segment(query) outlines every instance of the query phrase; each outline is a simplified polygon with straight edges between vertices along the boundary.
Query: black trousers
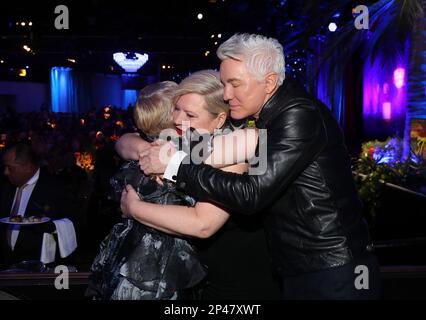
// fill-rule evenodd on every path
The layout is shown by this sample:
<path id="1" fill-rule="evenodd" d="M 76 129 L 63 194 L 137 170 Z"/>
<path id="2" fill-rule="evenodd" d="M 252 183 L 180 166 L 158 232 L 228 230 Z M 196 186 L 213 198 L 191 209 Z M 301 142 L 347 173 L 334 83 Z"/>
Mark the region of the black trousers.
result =
<path id="1" fill-rule="evenodd" d="M 339 267 L 314 272 L 291 276 L 283 276 L 282 281 L 283 300 L 371 300 L 380 299 L 381 295 L 381 282 L 379 266 L 375 255 L 368 252 L 365 256 L 357 258 L 350 263 Z"/>

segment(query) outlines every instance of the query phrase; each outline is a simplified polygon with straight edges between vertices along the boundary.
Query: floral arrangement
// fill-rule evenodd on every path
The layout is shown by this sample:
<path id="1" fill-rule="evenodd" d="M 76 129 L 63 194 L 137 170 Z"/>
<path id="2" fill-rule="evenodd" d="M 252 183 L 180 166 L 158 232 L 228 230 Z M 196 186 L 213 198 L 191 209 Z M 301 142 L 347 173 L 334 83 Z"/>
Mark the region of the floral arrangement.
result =
<path id="1" fill-rule="evenodd" d="M 423 155 L 424 158 L 426 158 L 426 137 L 420 137 L 416 139 L 418 140 L 417 141 L 416 146 L 414 152 L 419 155 Z"/>
<path id="2" fill-rule="evenodd" d="M 377 140 L 365 142 L 362 146 L 362 150 L 355 166 L 356 176 L 356 180 L 360 197 L 363 201 L 367 211 L 370 215 L 373 221 L 380 206 L 380 196 L 385 184 L 392 184 L 400 186 L 410 190 L 421 191 L 426 185 L 426 163 L 422 155 L 423 149 L 418 145 L 423 142 L 418 140 L 413 140 L 408 157 L 403 158 L 403 143 L 401 139 L 397 137 L 393 137 L 381 142 Z"/>
<path id="3" fill-rule="evenodd" d="M 84 169 L 88 171 L 90 171 L 94 170 L 94 159 L 93 155 L 89 152 L 76 152 L 74 153 L 76 160 L 76 165 L 77 165 Z"/>

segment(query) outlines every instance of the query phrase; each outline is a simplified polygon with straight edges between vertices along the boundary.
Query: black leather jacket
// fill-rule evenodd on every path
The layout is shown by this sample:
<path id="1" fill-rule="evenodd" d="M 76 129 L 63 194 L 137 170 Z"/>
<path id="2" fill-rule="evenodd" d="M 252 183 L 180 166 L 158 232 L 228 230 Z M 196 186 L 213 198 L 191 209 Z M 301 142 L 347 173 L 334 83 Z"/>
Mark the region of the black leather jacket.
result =
<path id="1" fill-rule="evenodd" d="M 267 129 L 267 166 L 266 173 L 259 175 L 240 175 L 221 171 L 206 165 L 181 164 L 177 177 L 178 186 L 198 199 L 212 201 L 242 214 L 265 213 L 265 230 L 267 234 L 273 260 L 279 272 L 286 274 L 295 274 L 326 269 L 346 264 L 355 257 L 365 252 L 369 239 L 368 228 L 361 214 L 362 210 L 353 179 L 350 164 L 350 159 L 343 140 L 343 135 L 336 121 L 327 107 L 320 102 L 311 98 L 303 89 L 286 79 L 264 106 L 256 123 L 259 129 L 263 128 Z"/>

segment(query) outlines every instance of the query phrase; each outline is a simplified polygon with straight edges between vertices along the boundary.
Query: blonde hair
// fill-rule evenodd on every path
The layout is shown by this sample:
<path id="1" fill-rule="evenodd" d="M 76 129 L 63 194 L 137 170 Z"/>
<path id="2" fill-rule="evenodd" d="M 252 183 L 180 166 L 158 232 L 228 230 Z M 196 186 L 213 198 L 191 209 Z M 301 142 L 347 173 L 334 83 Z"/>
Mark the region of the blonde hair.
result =
<path id="1" fill-rule="evenodd" d="M 174 127 L 172 119 L 172 114 L 174 107 L 173 98 L 177 84 L 171 81 L 164 81 L 149 85 L 140 90 L 134 111 L 134 120 L 137 127 L 146 134 L 154 136 L 159 135 L 162 130 Z"/>
<path id="2" fill-rule="evenodd" d="M 220 60 L 231 59 L 239 61 L 244 59 L 248 70 L 260 81 L 270 72 L 273 72 L 279 75 L 278 85 L 282 84 L 285 78 L 285 60 L 282 46 L 276 39 L 254 34 L 236 34 L 220 45 L 217 51 L 217 55 Z"/>
<path id="3" fill-rule="evenodd" d="M 228 117 L 229 111 L 229 105 L 223 100 L 223 86 L 220 80 L 219 73 L 213 70 L 201 70 L 190 75 L 180 82 L 176 91 L 175 90 L 174 103 L 176 104 L 180 97 L 186 94 L 194 93 L 203 96 L 205 103 L 204 108 L 216 118 L 221 112 L 225 112 Z"/>

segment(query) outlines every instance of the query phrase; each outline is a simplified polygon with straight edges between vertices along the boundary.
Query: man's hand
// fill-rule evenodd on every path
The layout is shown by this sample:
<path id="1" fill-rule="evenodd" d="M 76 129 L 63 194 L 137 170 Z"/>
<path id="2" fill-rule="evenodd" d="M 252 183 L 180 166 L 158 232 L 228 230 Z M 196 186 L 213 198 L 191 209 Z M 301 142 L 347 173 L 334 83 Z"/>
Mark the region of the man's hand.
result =
<path id="1" fill-rule="evenodd" d="M 115 149 L 120 157 L 127 160 L 139 160 L 139 151 L 149 148 L 150 144 L 144 140 L 140 138 L 140 136 L 136 133 L 127 133 L 122 136 L 118 140 L 115 145 Z"/>
<path id="2" fill-rule="evenodd" d="M 139 196 L 131 185 L 127 185 L 125 189 L 123 189 L 121 198 L 120 207 L 123 214 L 122 217 L 126 218 L 132 218 L 131 209 L 132 204 L 136 202 L 136 201 L 140 201 Z"/>
<path id="3" fill-rule="evenodd" d="M 140 167 L 144 172 L 146 174 L 163 174 L 171 157 L 177 152 L 173 144 L 163 140 L 158 140 L 152 143 L 150 147 L 139 154 L 139 161 Z"/>

